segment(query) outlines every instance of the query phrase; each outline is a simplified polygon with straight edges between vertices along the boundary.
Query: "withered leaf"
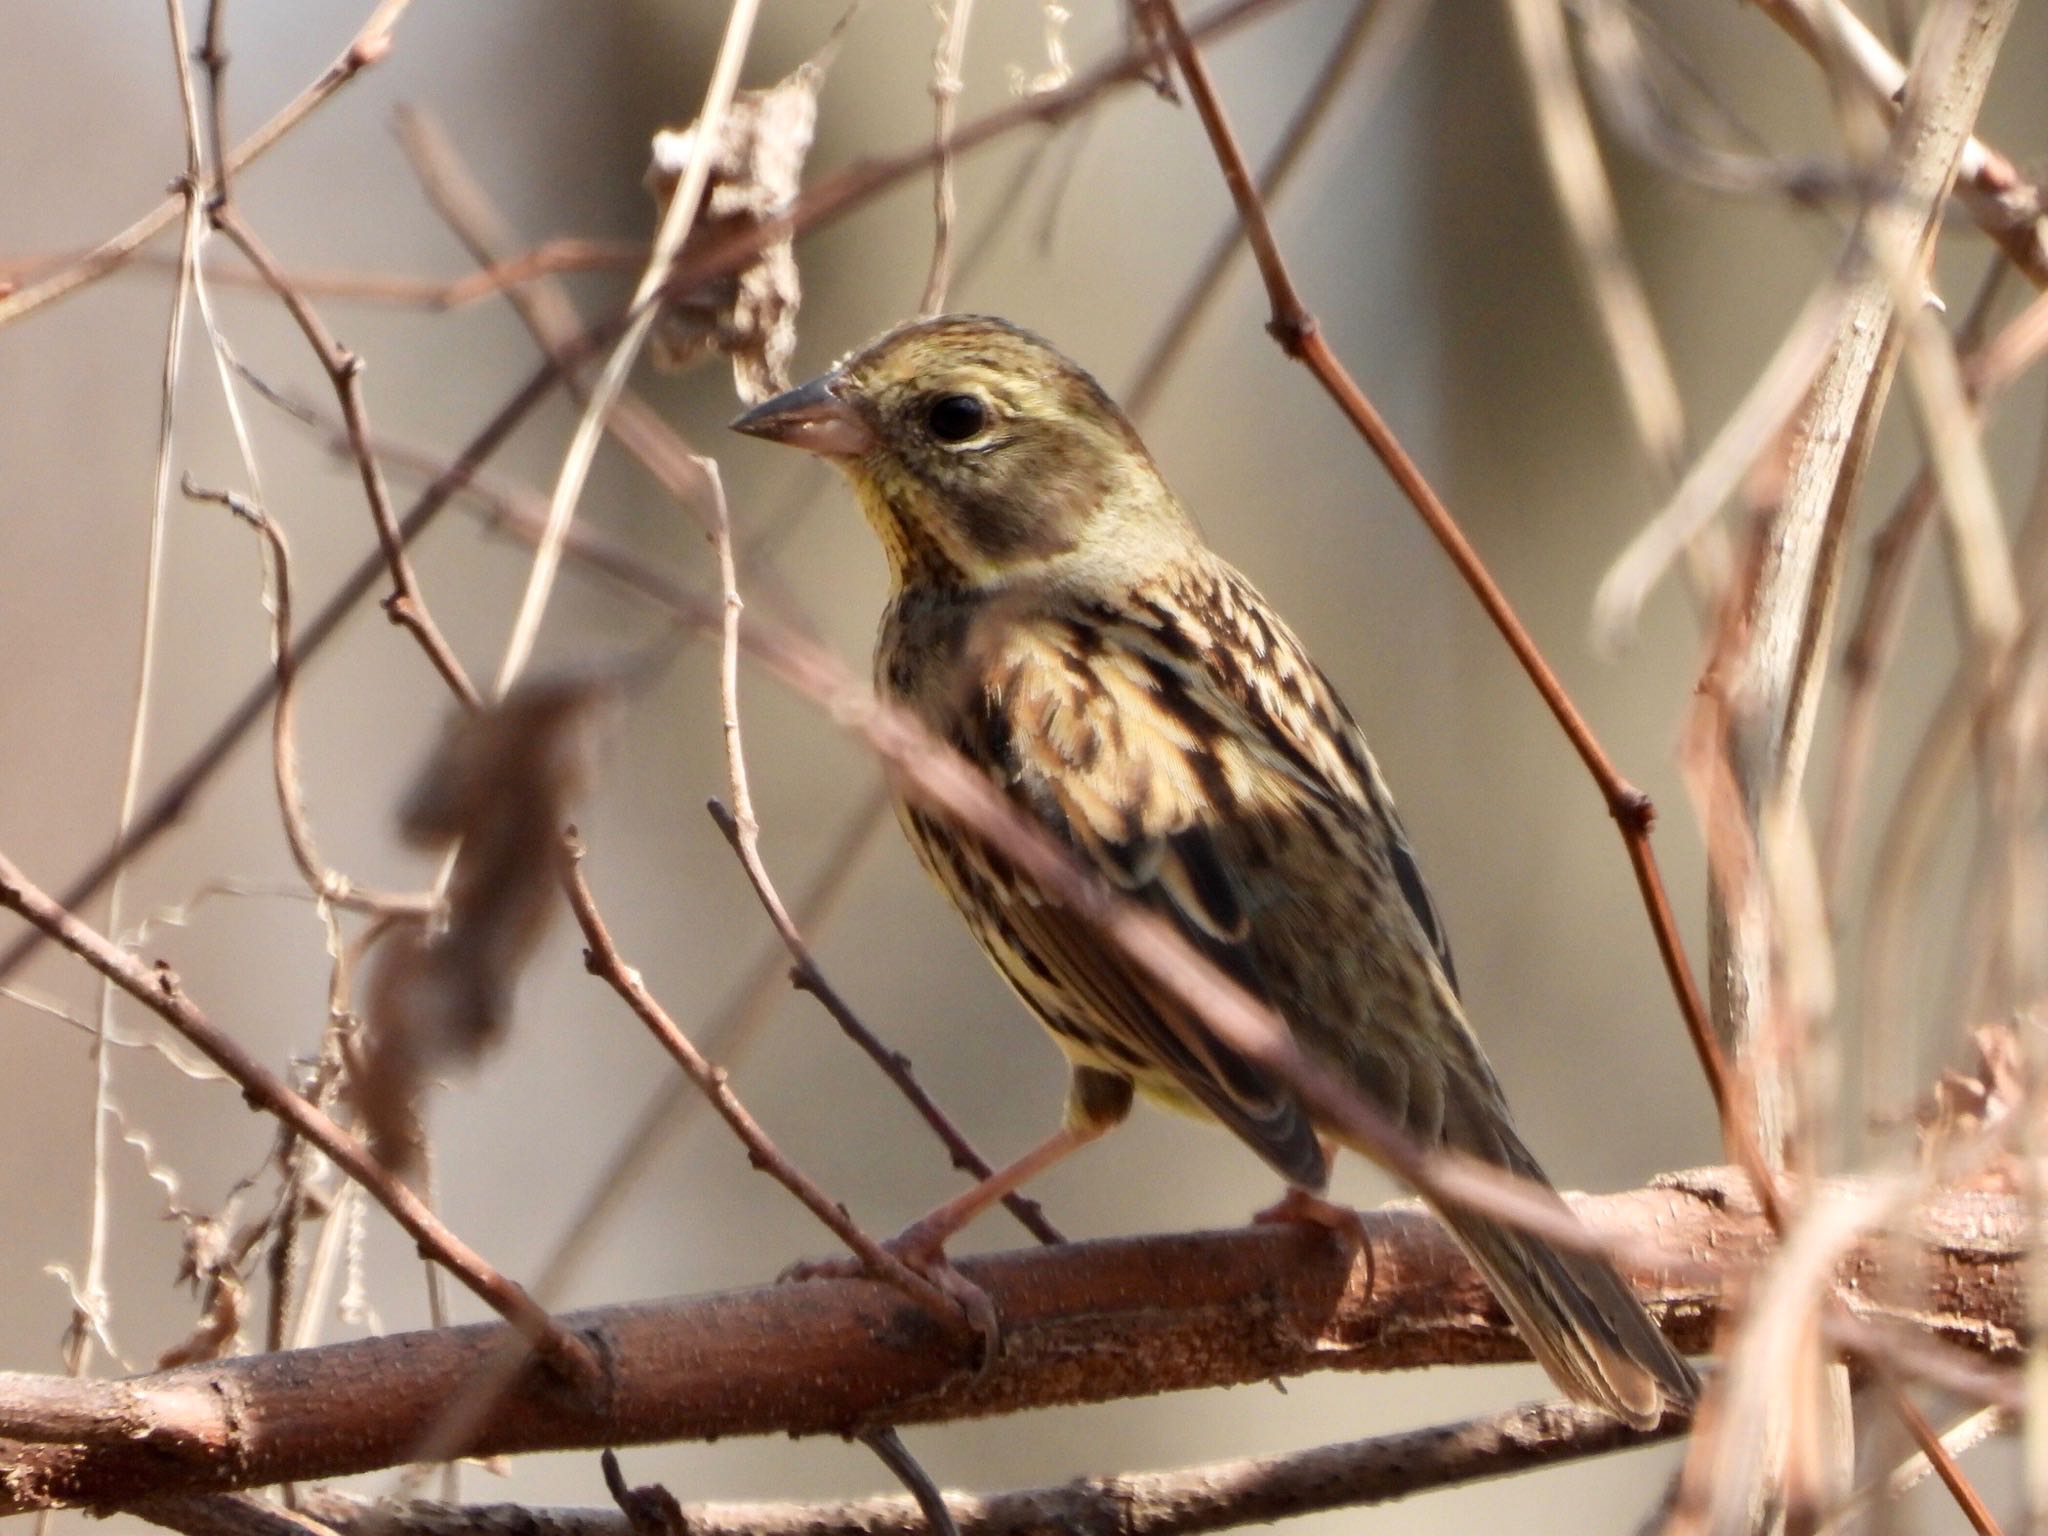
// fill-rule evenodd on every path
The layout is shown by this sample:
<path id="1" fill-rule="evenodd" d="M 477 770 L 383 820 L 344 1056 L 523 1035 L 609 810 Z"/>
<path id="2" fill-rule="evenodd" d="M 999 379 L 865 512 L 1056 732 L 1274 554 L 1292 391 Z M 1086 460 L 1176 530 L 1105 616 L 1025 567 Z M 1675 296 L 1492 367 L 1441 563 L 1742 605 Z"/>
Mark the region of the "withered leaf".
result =
<path id="1" fill-rule="evenodd" d="M 800 294 L 799 274 L 790 238 L 769 243 L 747 266 L 667 297 L 651 343 L 657 365 L 679 370 L 710 350 L 732 359 L 736 393 L 750 405 L 788 388 Z M 813 139 L 822 66 L 813 60 L 767 89 L 737 92 L 721 124 L 698 216 L 680 259 L 683 265 L 785 212 L 798 193 L 803 167 Z M 662 130 L 655 134 L 647 183 L 663 213 L 697 150 L 698 124 Z"/>
<path id="2" fill-rule="evenodd" d="M 377 943 L 364 997 L 364 1030 L 349 1054 L 350 1094 L 379 1157 L 401 1171 L 417 1166 L 421 1149 L 420 1100 L 426 1081 L 440 1069 L 473 1063 L 508 1027 L 516 984 L 556 910 L 555 888 L 565 855 L 561 834 L 595 770 L 594 705 L 615 695 L 611 686 L 579 678 L 528 683 L 497 705 L 455 718 L 401 809 L 400 826 L 409 843 L 427 852 L 456 851 L 448 886 L 444 925 L 437 931 L 418 921 L 391 925 Z"/>
<path id="3" fill-rule="evenodd" d="M 1978 1058 L 1968 1071 L 1944 1070 L 1937 1078 L 1929 1098 L 1920 1107 L 1917 1117 L 1922 1161 L 1930 1164 L 1975 1138 L 1993 1130 L 2024 1107 L 2026 1096 L 2023 1054 L 2016 1031 L 2010 1021 L 1982 1025 L 1970 1031 Z M 1965 1187 L 2007 1192 L 2017 1190 L 2018 1165 L 2010 1151 L 1983 1161 L 1963 1183 Z"/>

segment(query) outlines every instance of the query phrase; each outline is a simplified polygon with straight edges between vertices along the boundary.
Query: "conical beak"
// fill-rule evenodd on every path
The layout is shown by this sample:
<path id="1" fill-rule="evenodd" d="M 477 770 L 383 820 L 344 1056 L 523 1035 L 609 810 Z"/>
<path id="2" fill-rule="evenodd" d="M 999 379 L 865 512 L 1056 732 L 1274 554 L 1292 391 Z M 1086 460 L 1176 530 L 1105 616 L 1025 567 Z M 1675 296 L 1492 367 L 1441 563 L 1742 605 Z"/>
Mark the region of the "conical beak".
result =
<path id="1" fill-rule="evenodd" d="M 767 440 L 793 446 L 827 457 L 849 458 L 864 455 L 876 446 L 878 439 L 853 405 L 834 392 L 841 376 L 834 371 L 755 406 L 730 422 L 731 429 Z"/>

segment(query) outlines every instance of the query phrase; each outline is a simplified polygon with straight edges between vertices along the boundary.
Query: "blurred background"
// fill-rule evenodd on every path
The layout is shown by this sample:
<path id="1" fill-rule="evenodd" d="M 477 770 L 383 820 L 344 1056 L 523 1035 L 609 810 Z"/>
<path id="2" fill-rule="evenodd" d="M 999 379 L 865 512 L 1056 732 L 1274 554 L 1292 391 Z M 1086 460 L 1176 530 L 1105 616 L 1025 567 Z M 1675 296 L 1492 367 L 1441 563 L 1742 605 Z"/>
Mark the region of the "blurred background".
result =
<path id="1" fill-rule="evenodd" d="M 1211 539 L 1292 619 L 1367 726 L 1447 919 L 1471 1011 L 1530 1139 L 1561 1186 L 1611 1190 L 1720 1156 L 1711 1113 L 1602 802 L 1490 626 L 1349 427 L 1264 333 L 1264 297 L 1248 263 L 1233 271 L 1142 425 L 1154 454 Z M 1328 337 L 1437 483 L 1621 767 L 1663 807 L 1659 848 L 1688 941 L 1703 954 L 1703 859 L 1673 758 L 1701 652 L 1695 615 L 1675 582 L 1656 596 L 1633 647 L 1602 658 L 1588 640 L 1589 601 L 1604 568 L 1662 494 L 1635 441 L 1554 211 L 1502 7 L 1436 4 L 1386 77 L 1346 91 L 1275 209 L 1280 237 Z M 415 4 L 381 61 L 237 182 L 246 217 L 290 269 L 455 278 L 470 266 L 410 172 L 391 127 L 401 104 L 431 113 L 520 239 L 645 240 L 655 215 L 641 182 L 650 134 L 695 113 L 725 16 L 714 4 L 500 0 L 486 8 Z M 48 888 L 61 888 L 111 836 L 133 703 L 173 237 L 142 262 L 0 333 L 0 848 Z M 1027 127 L 958 164 L 963 248 L 1007 214 L 951 302 L 1034 327 L 1121 392 L 1231 210 L 1195 117 L 1135 87 L 1063 128 L 1020 198 L 1011 179 L 1045 131 Z M 514 1277 L 535 1272 L 670 1069 L 558 924 L 523 984 L 510 1040 L 431 1107 L 439 1202 L 450 1224 Z M 702 804 L 725 791 L 711 651 L 693 644 L 630 707 L 583 814 L 590 878 L 622 949 L 686 1028 L 708 1028 L 774 939 Z M 156 201 L 185 158 L 169 46 L 158 7 L 7 2 L 0 79 L 0 268 L 17 276 L 100 240 Z M 1063 1068 L 886 825 L 811 938 L 827 975 L 997 1161 L 1052 1128 Z M 1304 1381 L 909 1431 L 907 1442 L 942 1485 L 991 1490 L 1280 1449 L 1415 1426 L 1546 1392 L 1533 1367 Z M 127 881 L 124 929 L 228 876 L 257 892 L 209 898 L 144 938 L 219 1022 L 273 1066 L 315 1049 L 327 1007 L 325 932 L 287 861 L 259 730 Z M 1837 220 L 1684 186 L 1609 143 L 1627 226 L 1700 441 L 1737 401 L 1840 246 Z M 56 1370 L 70 1301 L 53 1265 L 83 1271 L 90 1233 L 93 1069 L 80 1031 L 12 996 L 0 1005 L 0 1368 Z M 122 1126 L 107 1173 L 111 1370 L 146 1368 L 193 1323 L 157 1165 L 189 1208 L 215 1210 L 273 1142 L 233 1089 L 124 1049 L 111 1064 Z M 394 810 L 449 709 L 413 642 L 367 606 L 307 671 L 299 697 L 304 783 L 326 858 L 365 885 L 414 889 L 433 869 L 395 835 Z M 572 1306 L 757 1283 L 833 1242 L 695 1105 L 626 1196 L 561 1300 Z M 732 1081 L 783 1148 L 879 1234 L 959 1187 L 939 1147 L 808 998 L 781 990 Z M 885 574 L 870 533 L 824 467 L 722 432 L 737 404 L 723 363 L 635 384 L 724 473 L 742 538 L 784 527 L 753 601 L 805 625 L 864 673 Z M 144 791 L 184 758 L 268 664 L 257 542 L 219 508 L 171 500 Z M 449 310 L 325 297 L 328 325 L 364 358 L 371 423 L 394 441 L 449 456 L 536 366 L 532 342 L 500 299 Z M 1261 1164 L 1211 1129 L 1147 1112 L 1032 1190 L 1072 1236 L 1233 1225 L 1276 1194 Z M 742 682 L 764 856 L 792 903 L 812 886 L 878 782 L 873 763 L 820 713 L 753 673 Z M 919 176 L 800 244 L 799 379 L 916 308 L 931 243 L 930 182 Z M 935 20 L 928 5 L 874 0 L 855 18 L 823 89 L 811 176 L 928 140 Z M 1298 1525 L 1300 1530 L 1629 1529 L 1676 1462 L 1668 1447 Z M 1734 114 L 1775 151 L 1831 154 L 1835 135 L 1813 65 L 1747 6 L 1644 6 Z M 303 612 L 373 545 L 359 483 L 315 435 L 259 401 L 250 407 L 268 507 L 290 537 Z M 761 1441 L 631 1451 L 626 1472 L 693 1501 L 890 1489 L 868 1452 L 832 1441 Z M 358 0 L 229 7 L 228 136 L 239 140 L 331 61 L 367 10 Z M 1352 8 L 1298 0 L 1209 49 L 1225 100 L 1254 158 L 1265 154 Z M 528 568 L 524 551 L 451 512 L 414 554 L 431 608 L 473 673 L 493 672 Z M 712 576 L 700 530 L 614 447 L 602 452 L 580 516 L 692 584 Z M 660 633 L 660 615 L 570 571 L 548 611 L 540 667 L 615 661 Z M 963 122 L 1051 67 L 1041 5 L 981 0 L 966 44 Z M 2039 151 L 2048 92 L 2048 11 L 2023 6 L 1993 85 L 1983 135 L 2022 159 Z M 219 323 L 253 371 L 324 405 L 332 398 L 302 339 L 273 300 L 217 282 Z M 196 327 L 188 339 L 172 471 L 216 486 L 244 478 Z M 352 1264 L 378 1327 L 422 1326 L 426 1301 L 408 1242 L 376 1215 Z M 594 1456 L 534 1457 L 464 1481 L 471 1498 L 604 1503 Z M 765 9 L 744 82 L 766 86 L 813 52 L 841 15 L 838 0 L 787 0 Z M 1955 657 L 1947 616 L 1922 593 L 1887 717 L 1904 741 Z M 493 467 L 545 492 L 575 418 L 558 402 L 538 412 Z M 1991 440 L 2000 492 L 2017 504 L 2032 477 L 2040 391 L 2021 389 Z M 90 1019 L 98 992 L 81 965 L 44 953 L 14 983 L 24 996 Z M 1075 4 L 1063 47 L 1083 67 L 1123 46 L 1119 6 Z M 1984 243 L 1959 227 L 1942 274 L 1959 308 L 1982 270 Z M 571 278 L 587 319 L 612 311 L 632 277 Z M 1895 425 L 1870 490 L 1886 506 L 1910 460 Z M 1364 1203 L 1395 1192 L 1354 1162 L 1336 1192 Z M 997 1214 L 963 1248 L 1015 1246 L 1022 1234 Z M 1905 752 L 1880 738 L 1875 793 L 1897 783 Z M 122 1003 L 118 1027 L 147 1038 L 150 1019 Z"/>

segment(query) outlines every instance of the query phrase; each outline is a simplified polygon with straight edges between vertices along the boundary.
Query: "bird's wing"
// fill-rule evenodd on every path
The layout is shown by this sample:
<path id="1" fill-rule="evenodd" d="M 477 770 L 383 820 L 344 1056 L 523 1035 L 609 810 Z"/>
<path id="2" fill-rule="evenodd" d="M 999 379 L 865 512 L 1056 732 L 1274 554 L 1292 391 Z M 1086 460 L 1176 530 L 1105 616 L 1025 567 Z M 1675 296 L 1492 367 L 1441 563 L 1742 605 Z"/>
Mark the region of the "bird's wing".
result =
<path id="1" fill-rule="evenodd" d="M 1137 636 L 1098 648 L 1100 628 L 1057 625 L 1022 628 L 994 661 L 973 714 L 971 754 L 996 769 L 1007 791 L 1109 883 L 1165 918 L 1204 955 L 1257 999 L 1274 1003 L 1253 952 L 1247 895 L 1221 822 L 1218 773 L 1243 778 L 1249 765 L 1236 759 L 1260 750 L 1238 706 L 1196 672 L 1161 683 L 1167 659 Z M 1215 1036 L 1084 919 L 1011 878 L 1005 915 L 1020 941 L 1051 968 L 1084 1015 L 1228 1126 L 1292 1182 L 1320 1188 L 1328 1171 L 1307 1113 L 1292 1090 Z"/>
<path id="2" fill-rule="evenodd" d="M 1242 712 L 1235 722 L 1259 754 L 1269 794 L 1293 795 L 1307 811 L 1320 803 L 1367 831 L 1363 843 L 1385 858 L 1395 882 L 1454 994 L 1459 990 L 1447 932 L 1363 734 L 1336 691 L 1298 639 L 1240 574 L 1218 561 L 1192 567 L 1176 584 L 1135 608 L 1144 618 L 1145 641 L 1181 674 L 1200 674 Z"/>

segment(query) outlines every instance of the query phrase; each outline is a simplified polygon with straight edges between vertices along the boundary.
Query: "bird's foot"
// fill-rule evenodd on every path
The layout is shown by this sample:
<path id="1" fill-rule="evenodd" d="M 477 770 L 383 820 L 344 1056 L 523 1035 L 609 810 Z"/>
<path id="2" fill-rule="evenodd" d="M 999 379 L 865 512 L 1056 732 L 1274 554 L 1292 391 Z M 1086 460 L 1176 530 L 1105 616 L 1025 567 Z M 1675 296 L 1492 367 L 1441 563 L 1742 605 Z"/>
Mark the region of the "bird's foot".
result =
<path id="1" fill-rule="evenodd" d="M 999 1317 L 989 1294 L 958 1270 L 944 1251 L 945 1235 L 920 1220 L 879 1245 L 909 1271 L 935 1288 L 958 1308 L 981 1340 L 982 1350 L 976 1373 L 985 1373 L 1001 1354 L 1002 1335 Z M 824 1279 L 872 1278 L 886 1281 L 892 1278 L 856 1256 L 796 1262 L 778 1276 L 784 1282 Z"/>
<path id="2" fill-rule="evenodd" d="M 1280 1200 L 1254 1214 L 1251 1220 L 1256 1224 L 1282 1224 L 1306 1226 L 1331 1233 L 1370 1258 L 1370 1239 L 1363 1217 L 1355 1208 L 1335 1202 L 1298 1187 L 1290 1186 Z"/>

